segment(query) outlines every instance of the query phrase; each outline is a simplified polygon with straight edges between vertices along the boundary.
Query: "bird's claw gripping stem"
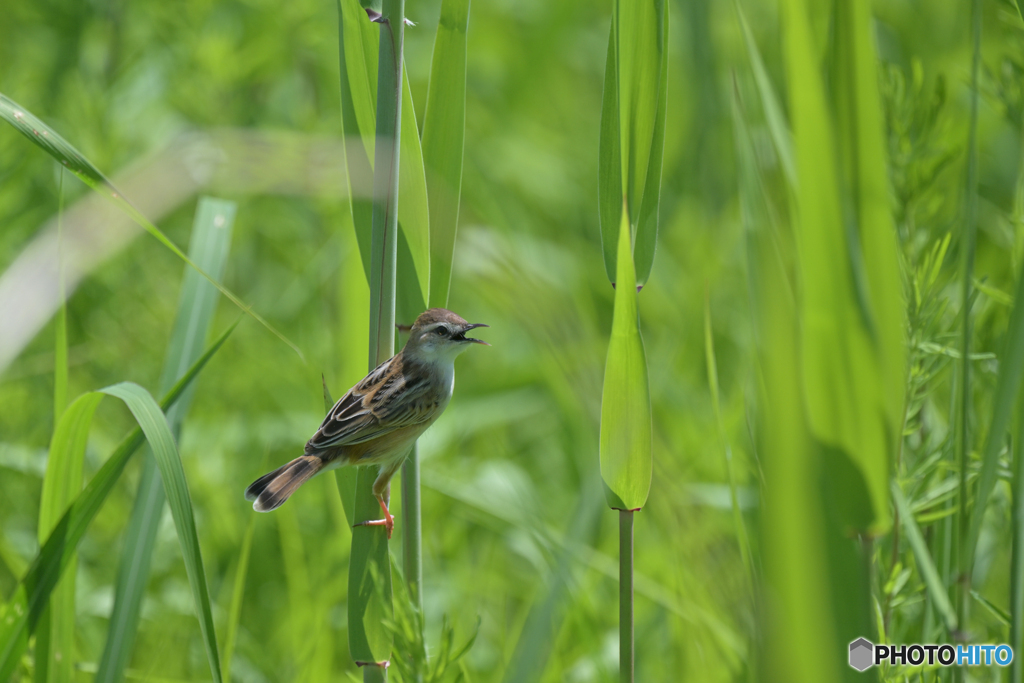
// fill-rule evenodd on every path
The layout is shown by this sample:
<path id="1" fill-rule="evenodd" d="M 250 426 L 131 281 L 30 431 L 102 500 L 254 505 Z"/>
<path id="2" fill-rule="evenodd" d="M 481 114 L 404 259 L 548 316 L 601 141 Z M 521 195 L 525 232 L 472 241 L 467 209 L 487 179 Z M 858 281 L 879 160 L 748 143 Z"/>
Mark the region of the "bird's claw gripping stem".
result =
<path id="1" fill-rule="evenodd" d="M 386 529 L 388 539 L 390 540 L 392 536 L 394 525 L 394 518 L 390 513 L 387 506 L 382 499 L 378 499 L 379 502 L 385 516 L 385 519 L 371 520 L 367 520 L 354 524 L 353 527 L 364 526 L 384 526 Z"/>

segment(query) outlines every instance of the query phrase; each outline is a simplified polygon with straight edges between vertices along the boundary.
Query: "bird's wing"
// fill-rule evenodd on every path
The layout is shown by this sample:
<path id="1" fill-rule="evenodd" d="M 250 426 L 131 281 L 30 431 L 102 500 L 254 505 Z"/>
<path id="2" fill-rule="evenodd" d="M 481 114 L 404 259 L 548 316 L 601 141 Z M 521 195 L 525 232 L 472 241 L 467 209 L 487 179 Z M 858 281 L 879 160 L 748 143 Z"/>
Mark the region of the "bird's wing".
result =
<path id="1" fill-rule="evenodd" d="M 306 446 L 307 453 L 344 445 L 356 444 L 372 440 L 398 429 L 428 421 L 433 415 L 438 402 L 430 400 L 428 393 L 430 384 L 426 378 L 418 376 L 410 377 L 403 374 L 401 359 L 397 356 L 380 365 L 335 404 Z"/>

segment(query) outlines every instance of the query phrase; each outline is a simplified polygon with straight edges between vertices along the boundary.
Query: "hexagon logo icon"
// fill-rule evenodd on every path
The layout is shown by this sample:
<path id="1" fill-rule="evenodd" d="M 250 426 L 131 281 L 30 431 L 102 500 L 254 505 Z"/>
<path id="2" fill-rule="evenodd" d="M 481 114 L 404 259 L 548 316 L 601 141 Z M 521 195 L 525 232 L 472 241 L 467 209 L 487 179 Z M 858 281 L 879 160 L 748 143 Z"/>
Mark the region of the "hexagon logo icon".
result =
<path id="1" fill-rule="evenodd" d="M 849 665 L 861 673 L 873 665 L 873 643 L 862 637 L 850 643 L 849 650 Z"/>

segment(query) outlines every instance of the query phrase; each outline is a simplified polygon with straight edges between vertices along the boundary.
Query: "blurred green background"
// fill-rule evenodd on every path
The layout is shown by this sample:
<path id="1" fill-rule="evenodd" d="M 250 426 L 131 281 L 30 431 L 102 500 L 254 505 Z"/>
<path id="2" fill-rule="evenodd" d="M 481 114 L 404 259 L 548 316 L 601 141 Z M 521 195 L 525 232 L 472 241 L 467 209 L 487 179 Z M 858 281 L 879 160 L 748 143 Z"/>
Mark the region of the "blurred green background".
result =
<path id="1" fill-rule="evenodd" d="M 481 629 L 465 661 L 472 681 L 609 681 L 617 678 L 617 518 L 602 502 L 597 455 L 601 388 L 613 293 L 604 274 L 597 217 L 597 147 L 610 3 L 490 0 L 473 4 L 470 16 L 464 181 L 450 307 L 471 322 L 488 322 L 490 348 L 475 348 L 458 361 L 456 393 L 445 416 L 422 439 L 425 610 L 431 649 L 447 614 L 459 643 Z M 241 492 L 255 477 L 295 456 L 322 418 L 321 372 L 336 398 L 365 371 L 366 334 L 345 322 L 365 318 L 361 275 L 336 147 L 339 124 L 337 7 L 330 2 L 53 0 L 7 2 L 0 28 L 0 90 L 52 125 L 98 166 L 154 202 L 175 197 L 153 218 L 178 245 L 187 245 L 199 190 L 239 202 L 225 284 L 301 347 L 307 361 L 248 319 L 203 373 L 180 440 L 218 624 L 225 619 L 242 536 L 253 513 Z M 746 522 L 754 530 L 762 475 L 751 439 L 754 345 L 731 115 L 734 78 L 748 108 L 755 145 L 772 157 L 732 3 L 671 2 L 669 106 L 658 255 L 640 304 L 654 412 L 654 479 L 648 504 L 636 520 L 637 680 L 743 680 L 755 663 L 755 597 L 740 555 L 730 504 L 725 449 L 733 454 Z M 965 3 L 900 0 L 875 7 L 896 222 L 907 273 L 960 221 L 969 102 L 969 8 Z M 238 681 L 310 680 L 325 661 L 337 678 L 356 670 L 347 653 L 345 596 L 349 530 L 337 526 L 328 505 L 329 478 L 317 478 L 277 514 L 258 517 L 233 668 Z M 976 275 L 984 288 L 975 306 L 975 409 L 989 415 L 998 340 L 1005 328 L 1024 231 L 1011 220 L 1024 110 L 1024 27 L 1014 4 L 994 0 L 985 4 L 979 138 L 981 200 Z M 86 272 L 69 300 L 70 396 L 126 379 L 156 390 L 178 299 L 183 263 L 137 230 Z M 52 423 L 53 329 L 48 323 L 0 373 L 0 595 L 7 596 L 36 551 L 36 516 Z M 165 511 L 129 678 L 159 681 L 207 680 L 209 674 L 170 517 Z M 59 167 L 10 127 L 0 128 L 0 273 L 14 263 L 57 214 Z M 81 544 L 78 586 L 78 678 L 89 681 L 103 647 L 125 518 L 130 513 L 139 467 L 135 461 Z M 907 460 L 949 449 L 950 354 L 959 302 L 955 238 L 934 295 L 941 309 L 928 324 L 919 358 L 938 360 L 920 391 L 920 432 L 907 440 Z M 1009 502 L 1001 481 L 984 531 L 975 588 L 997 605 L 1007 604 Z M 439 2 L 409 0 L 406 63 L 421 121 Z M 742 3 L 780 97 L 785 95 L 777 4 Z M 255 153 L 207 178 L 207 159 L 222 160 L 226 128 L 265 133 L 288 162 Z M 133 423 L 127 411 L 111 402 L 100 410 L 87 453 L 87 479 Z M 891 584 L 887 552 L 879 581 L 908 623 L 918 623 L 925 589 L 916 573 Z M 717 427 L 705 363 L 704 312 L 707 300 L 713 324 L 726 444 Z M 1002 621 L 977 608 L 979 642 L 1006 640 Z M 90 190 L 68 175 L 63 189 L 69 215 Z M 222 300 L 213 329 L 234 321 L 238 310 Z M 824 47 L 829 30 L 823 13 L 815 30 Z M 103 245 L 103 222 L 87 246 Z"/>

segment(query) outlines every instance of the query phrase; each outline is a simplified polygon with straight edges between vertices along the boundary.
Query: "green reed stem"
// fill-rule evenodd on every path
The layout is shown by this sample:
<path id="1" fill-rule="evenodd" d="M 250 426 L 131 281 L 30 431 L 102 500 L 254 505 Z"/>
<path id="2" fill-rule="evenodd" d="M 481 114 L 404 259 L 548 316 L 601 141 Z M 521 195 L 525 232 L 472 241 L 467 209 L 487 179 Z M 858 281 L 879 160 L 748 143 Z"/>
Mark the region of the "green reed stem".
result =
<path id="1" fill-rule="evenodd" d="M 403 569 L 408 587 L 410 599 L 421 613 L 423 608 L 422 587 L 422 530 L 420 480 L 420 462 L 418 456 L 418 444 L 414 444 L 412 451 L 402 468 L 402 478 L 403 548 Z"/>
<path id="2" fill-rule="evenodd" d="M 634 683 L 634 619 L 633 538 L 634 510 L 619 510 L 620 551 L 620 579 L 619 583 L 620 599 L 620 683 Z"/>
<path id="3" fill-rule="evenodd" d="M 970 589 L 974 550 L 971 546 L 968 507 L 968 470 L 970 451 L 970 434 L 969 423 L 971 387 L 970 374 L 971 302 L 973 269 L 975 256 L 977 224 L 977 132 L 981 26 L 981 0 L 971 0 L 973 47 L 971 81 L 971 101 L 966 182 L 965 212 L 962 243 L 963 263 L 961 333 L 961 357 L 958 454 L 960 470 L 959 498 L 960 502 L 958 569 L 959 596 L 957 607 L 957 623 L 962 636 L 967 634 L 970 599 Z"/>
<path id="4" fill-rule="evenodd" d="M 1010 627 L 1010 645 L 1015 653 L 1024 652 L 1024 598 L 1024 396 L 1019 395 L 1017 400 L 1020 413 L 1014 461 L 1014 470 L 1012 514 L 1012 548 L 1010 578 L 1010 610 L 1012 617 Z M 1011 666 L 1009 680 L 1013 683 L 1024 683 L 1024 664 L 1019 656 L 1015 656 Z M 1020 277 L 1024 277 L 1023 271 Z"/>
<path id="5" fill-rule="evenodd" d="M 371 244 L 369 365 L 371 369 L 392 356 L 394 351 L 398 225 L 398 208 L 404 24 L 404 0 L 384 0 L 380 21 L 379 53 Z M 362 527 L 353 529 L 349 574 L 349 647 L 357 662 L 363 662 L 363 679 L 366 683 L 387 681 L 386 663 L 391 657 L 392 636 L 382 625 L 392 614 L 390 559 L 387 539 L 382 527 Z M 371 488 L 377 473 L 368 468 L 360 468 L 356 482 L 355 516 L 358 521 L 379 518 L 379 511 Z M 363 586 L 376 584 L 375 590 L 366 591 Z"/>

